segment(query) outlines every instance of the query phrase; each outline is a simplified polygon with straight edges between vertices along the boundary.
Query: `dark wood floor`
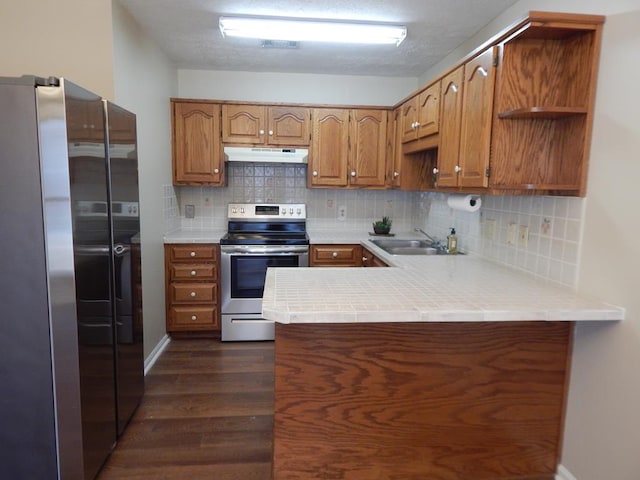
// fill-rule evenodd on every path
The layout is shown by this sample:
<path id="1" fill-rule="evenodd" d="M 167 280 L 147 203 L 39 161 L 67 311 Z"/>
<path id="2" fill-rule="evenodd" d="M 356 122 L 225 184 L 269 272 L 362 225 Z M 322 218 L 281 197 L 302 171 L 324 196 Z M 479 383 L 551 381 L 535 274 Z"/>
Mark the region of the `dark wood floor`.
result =
<path id="1" fill-rule="evenodd" d="M 97 480 L 133 479 L 175 480 L 267 480 L 271 478 L 274 361 L 273 342 L 222 343 L 216 340 L 173 340 L 146 377 L 145 395 L 139 408 Z"/>

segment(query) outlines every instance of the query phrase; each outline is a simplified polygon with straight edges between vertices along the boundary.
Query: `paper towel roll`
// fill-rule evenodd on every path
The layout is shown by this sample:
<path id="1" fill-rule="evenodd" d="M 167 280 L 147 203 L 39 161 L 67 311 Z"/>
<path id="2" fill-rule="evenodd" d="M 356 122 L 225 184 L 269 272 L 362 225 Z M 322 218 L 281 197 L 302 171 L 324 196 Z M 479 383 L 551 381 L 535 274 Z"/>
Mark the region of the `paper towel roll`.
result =
<path id="1" fill-rule="evenodd" d="M 469 212 L 474 212 L 479 210 L 481 206 L 481 197 L 478 195 L 473 195 L 449 195 L 447 199 L 447 203 L 449 207 L 455 210 L 459 210 Z"/>

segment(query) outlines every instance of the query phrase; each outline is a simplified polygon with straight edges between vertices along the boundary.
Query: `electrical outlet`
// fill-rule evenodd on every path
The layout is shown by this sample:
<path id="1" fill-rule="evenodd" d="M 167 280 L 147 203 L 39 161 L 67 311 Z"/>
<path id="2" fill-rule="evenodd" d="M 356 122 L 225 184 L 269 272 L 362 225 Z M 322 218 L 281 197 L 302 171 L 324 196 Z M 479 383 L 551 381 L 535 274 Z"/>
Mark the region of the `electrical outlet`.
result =
<path id="1" fill-rule="evenodd" d="M 510 223 L 508 226 L 507 231 L 507 244 L 512 245 L 516 245 L 517 241 L 518 231 L 518 225 L 514 223 Z"/>
<path id="2" fill-rule="evenodd" d="M 338 212 L 337 219 L 340 221 L 345 221 L 347 217 L 347 211 L 346 206 L 339 206 L 338 208 Z"/>
<path id="3" fill-rule="evenodd" d="M 519 237 L 518 242 L 519 246 L 523 248 L 527 248 L 528 244 L 529 230 L 528 226 L 522 225 L 520 225 L 519 230 Z"/>
<path id="4" fill-rule="evenodd" d="M 496 219 L 487 219 L 485 222 L 485 238 L 489 239 L 490 240 L 494 240 L 495 238 Z"/>
<path id="5" fill-rule="evenodd" d="M 195 216 L 195 206 L 193 205 L 188 204 L 186 205 L 185 206 L 185 217 L 188 218 L 193 219 Z"/>

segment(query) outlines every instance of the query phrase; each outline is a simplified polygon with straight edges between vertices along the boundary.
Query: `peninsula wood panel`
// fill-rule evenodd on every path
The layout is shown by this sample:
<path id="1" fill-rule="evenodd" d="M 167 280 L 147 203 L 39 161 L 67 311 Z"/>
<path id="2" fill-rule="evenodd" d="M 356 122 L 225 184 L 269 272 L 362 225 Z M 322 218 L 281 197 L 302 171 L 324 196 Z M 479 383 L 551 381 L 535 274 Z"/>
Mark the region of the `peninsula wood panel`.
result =
<path id="1" fill-rule="evenodd" d="M 318 324 L 276 324 L 275 359 L 274 480 L 312 479 L 495 480 L 553 480 L 559 459 L 572 332 L 572 322 L 517 322 L 453 323 Z"/>

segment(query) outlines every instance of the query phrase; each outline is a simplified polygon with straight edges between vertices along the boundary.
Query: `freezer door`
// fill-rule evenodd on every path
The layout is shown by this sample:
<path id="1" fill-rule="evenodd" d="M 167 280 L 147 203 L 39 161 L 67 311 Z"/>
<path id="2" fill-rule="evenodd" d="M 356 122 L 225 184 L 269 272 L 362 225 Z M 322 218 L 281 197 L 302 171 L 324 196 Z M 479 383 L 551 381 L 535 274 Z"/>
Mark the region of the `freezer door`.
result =
<path id="1" fill-rule="evenodd" d="M 116 384 L 118 433 L 121 434 L 139 404 L 144 391 L 144 372 L 141 269 L 139 198 L 136 132 L 136 118 L 134 114 L 105 100 L 108 137 L 108 163 L 114 260 L 114 293 L 116 321 Z"/>
<path id="2" fill-rule="evenodd" d="M 114 351 L 113 265 L 111 240 L 106 152 L 106 132 L 102 98 L 66 81 L 65 86 L 65 107 L 67 126 L 74 251 L 74 265 L 77 311 L 79 359 L 82 414 L 83 450 L 85 479 L 94 479 L 116 442 L 115 362 Z"/>

